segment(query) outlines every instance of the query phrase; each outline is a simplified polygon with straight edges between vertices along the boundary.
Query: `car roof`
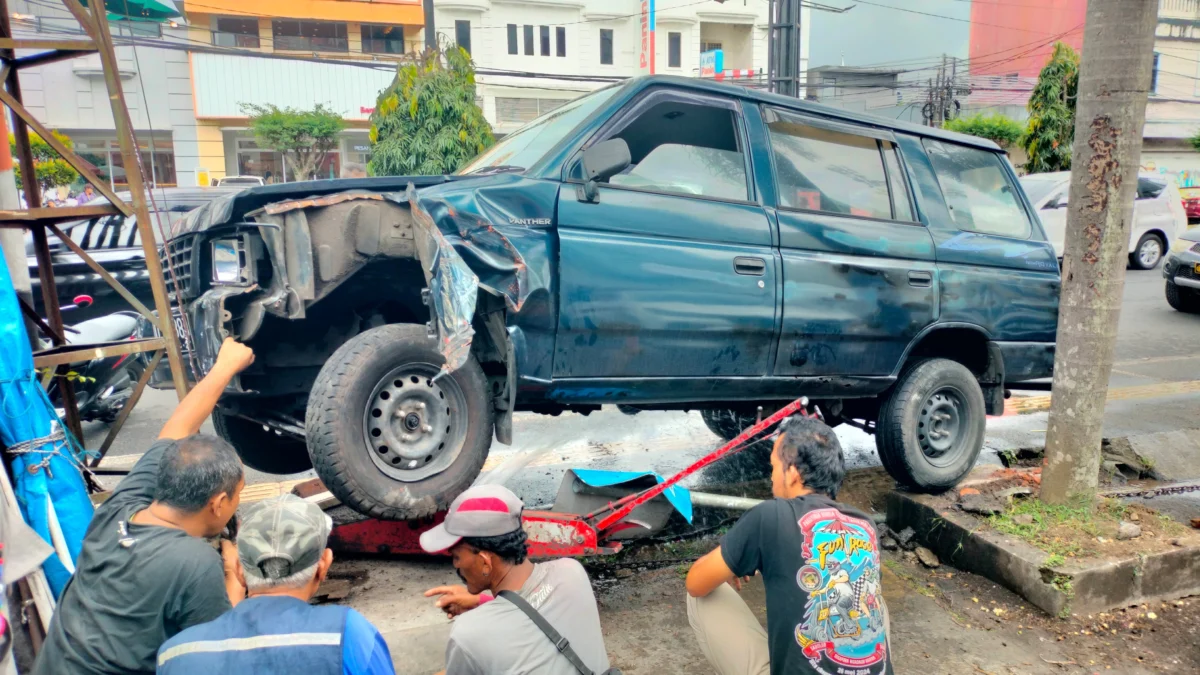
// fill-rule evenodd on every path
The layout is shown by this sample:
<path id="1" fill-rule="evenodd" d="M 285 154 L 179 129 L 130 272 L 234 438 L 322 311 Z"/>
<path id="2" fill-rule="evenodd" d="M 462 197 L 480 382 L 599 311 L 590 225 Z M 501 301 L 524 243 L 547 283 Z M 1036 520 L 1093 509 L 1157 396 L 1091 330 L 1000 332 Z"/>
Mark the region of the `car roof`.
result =
<path id="1" fill-rule="evenodd" d="M 924 126 L 898 120 L 823 105 L 813 102 L 756 89 L 708 80 L 671 75 L 650 75 L 633 78 L 624 86 L 643 88 L 662 84 L 674 87 L 741 98 L 801 112 L 929 138 L 945 140 L 1001 153 L 1000 148 L 990 140 L 933 127 Z"/>

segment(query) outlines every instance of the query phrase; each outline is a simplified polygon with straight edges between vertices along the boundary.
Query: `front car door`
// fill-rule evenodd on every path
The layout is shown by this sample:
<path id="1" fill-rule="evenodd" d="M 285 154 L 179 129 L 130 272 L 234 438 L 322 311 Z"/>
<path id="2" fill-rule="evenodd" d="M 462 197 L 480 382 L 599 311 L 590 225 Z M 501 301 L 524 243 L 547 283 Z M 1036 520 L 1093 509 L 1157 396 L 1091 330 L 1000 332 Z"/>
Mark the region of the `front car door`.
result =
<path id="1" fill-rule="evenodd" d="M 624 171 L 600 186 L 597 203 L 584 202 L 573 183 L 564 183 L 559 195 L 557 222 L 559 241 L 559 320 L 554 361 L 554 379 L 559 398 L 580 396 L 585 389 L 597 395 L 647 400 L 696 400 L 714 379 L 769 374 L 775 346 L 777 267 L 770 224 L 758 199 L 747 149 L 746 129 L 737 100 L 660 88 L 649 90 L 616 115 L 589 144 L 620 137 L 629 145 L 632 164 Z M 579 381 L 598 379 L 626 380 L 610 389 Z M 566 170 L 568 181 L 580 177 L 578 154 Z M 656 379 L 662 387 L 636 380 Z M 694 378 L 692 387 L 678 378 Z"/>
<path id="2" fill-rule="evenodd" d="M 783 110 L 767 109 L 765 113 L 778 193 L 777 205 L 783 280 L 783 320 L 775 374 L 797 376 L 877 376 L 881 388 L 914 337 L 938 317 L 938 288 L 933 241 L 914 210 L 903 163 L 891 132 Z"/>

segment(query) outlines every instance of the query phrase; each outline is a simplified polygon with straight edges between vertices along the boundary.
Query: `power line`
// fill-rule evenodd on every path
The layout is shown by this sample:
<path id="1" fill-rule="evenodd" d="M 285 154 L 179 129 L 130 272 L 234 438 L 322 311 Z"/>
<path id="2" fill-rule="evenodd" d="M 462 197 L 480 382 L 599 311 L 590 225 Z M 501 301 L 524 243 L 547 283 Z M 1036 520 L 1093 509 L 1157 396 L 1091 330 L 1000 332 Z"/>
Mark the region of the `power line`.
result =
<path id="1" fill-rule="evenodd" d="M 853 0 L 857 4 L 861 4 L 935 18 L 943 19 L 971 24 L 1032 33 L 1045 34 L 1039 31 L 1009 26 L 974 21 L 960 18 L 908 9 L 864 0 Z"/>

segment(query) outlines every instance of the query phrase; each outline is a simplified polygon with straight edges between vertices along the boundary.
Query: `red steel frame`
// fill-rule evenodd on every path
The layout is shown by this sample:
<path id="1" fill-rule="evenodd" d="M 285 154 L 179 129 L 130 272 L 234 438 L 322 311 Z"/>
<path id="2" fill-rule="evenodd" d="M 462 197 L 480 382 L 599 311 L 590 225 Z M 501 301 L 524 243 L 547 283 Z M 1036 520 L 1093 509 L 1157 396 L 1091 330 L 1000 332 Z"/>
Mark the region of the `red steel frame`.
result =
<path id="1" fill-rule="evenodd" d="M 658 485 L 622 498 L 586 515 L 527 510 L 523 514 L 524 527 L 529 537 L 529 555 L 534 558 L 575 557 L 610 554 L 621 550 L 621 542 L 609 542 L 610 537 L 627 525 L 622 521 L 639 506 L 653 499 L 685 478 L 727 456 L 743 450 L 749 441 L 789 416 L 798 413 L 807 417 L 808 398 L 800 398 L 747 429 L 727 443 Z M 419 535 L 442 521 L 446 513 L 440 512 L 432 518 L 419 521 L 384 521 L 369 519 L 335 527 L 330 537 L 330 546 L 342 552 L 390 554 L 421 554 Z"/>

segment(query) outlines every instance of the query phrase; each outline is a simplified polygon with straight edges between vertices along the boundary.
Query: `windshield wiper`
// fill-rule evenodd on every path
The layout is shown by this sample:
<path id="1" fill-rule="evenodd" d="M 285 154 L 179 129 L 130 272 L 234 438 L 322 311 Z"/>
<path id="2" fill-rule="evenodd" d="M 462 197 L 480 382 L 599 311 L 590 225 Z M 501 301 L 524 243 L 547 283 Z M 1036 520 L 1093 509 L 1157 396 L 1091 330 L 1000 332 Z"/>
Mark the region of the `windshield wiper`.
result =
<path id="1" fill-rule="evenodd" d="M 521 172 L 525 170 L 525 167 L 501 164 L 485 167 L 466 175 L 487 175 L 508 172 Z"/>

